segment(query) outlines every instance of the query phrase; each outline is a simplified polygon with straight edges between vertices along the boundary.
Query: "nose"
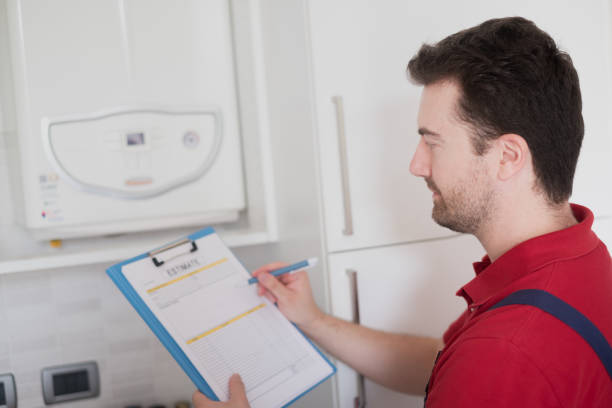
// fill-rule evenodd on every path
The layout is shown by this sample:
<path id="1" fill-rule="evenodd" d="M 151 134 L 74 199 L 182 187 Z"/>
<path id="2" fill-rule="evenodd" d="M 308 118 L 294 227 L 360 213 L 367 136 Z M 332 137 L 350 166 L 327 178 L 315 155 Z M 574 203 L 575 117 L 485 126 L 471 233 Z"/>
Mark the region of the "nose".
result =
<path id="1" fill-rule="evenodd" d="M 410 165 L 410 171 L 414 176 L 427 178 L 431 177 L 431 155 L 429 149 L 421 137 L 413 156 Z"/>

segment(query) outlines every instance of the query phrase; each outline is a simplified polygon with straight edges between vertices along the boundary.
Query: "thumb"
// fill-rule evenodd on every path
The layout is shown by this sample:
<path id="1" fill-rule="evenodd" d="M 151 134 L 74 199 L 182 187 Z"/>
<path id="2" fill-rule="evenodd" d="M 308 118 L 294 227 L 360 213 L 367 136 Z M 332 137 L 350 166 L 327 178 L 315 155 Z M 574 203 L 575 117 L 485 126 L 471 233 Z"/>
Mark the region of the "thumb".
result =
<path id="1" fill-rule="evenodd" d="M 239 374 L 234 374 L 230 377 L 229 384 L 229 396 L 230 401 L 243 402 L 248 403 L 244 384 L 243 383 Z"/>
<path id="2" fill-rule="evenodd" d="M 259 283 L 263 286 L 275 296 L 278 300 L 282 300 L 286 299 L 289 295 L 289 290 L 278 280 L 273 276 L 268 273 L 263 273 L 258 276 Z"/>

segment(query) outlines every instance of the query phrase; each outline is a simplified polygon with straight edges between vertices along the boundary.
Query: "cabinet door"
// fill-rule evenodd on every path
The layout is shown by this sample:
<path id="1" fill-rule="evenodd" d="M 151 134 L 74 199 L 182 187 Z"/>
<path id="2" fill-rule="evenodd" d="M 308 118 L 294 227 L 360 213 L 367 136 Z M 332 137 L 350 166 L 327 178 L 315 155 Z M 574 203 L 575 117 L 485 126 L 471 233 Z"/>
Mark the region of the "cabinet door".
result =
<path id="1" fill-rule="evenodd" d="M 462 1 L 436 0 L 416 3 L 400 0 L 310 0 L 309 7 L 315 99 L 325 220 L 328 248 L 331 252 L 447 236 L 449 232 L 431 222 L 431 196 L 423 181 L 409 174 L 409 164 L 418 140 L 416 120 L 420 90 L 406 78 L 406 65 L 423 42 L 435 42 L 447 35 L 494 17 L 520 15 L 531 19 L 551 34 L 572 57 L 580 76 L 586 125 L 586 136 L 576 178 L 575 199 L 601 214 L 612 213 L 612 189 L 603 187 L 612 173 L 612 142 L 607 122 L 611 107 L 609 91 L 610 77 L 610 55 L 609 8 L 606 0 L 579 3 L 568 0 L 494 2 L 483 0 Z M 596 43 L 596 52 L 587 44 Z"/>
<path id="2" fill-rule="evenodd" d="M 350 321 L 354 318 L 353 303 L 355 296 L 351 292 L 350 274 L 354 273 L 357 280 L 357 295 L 360 320 L 363 325 L 382 330 L 440 337 L 448 326 L 466 307 L 465 300 L 454 295 L 458 289 L 474 277 L 471 263 L 480 259 L 485 252 L 473 236 L 462 235 L 428 242 L 408 244 L 329 255 L 328 267 L 330 280 L 332 314 Z M 422 407 L 424 399 L 420 396 L 411 396 L 398 393 L 366 380 L 365 385 L 365 398 L 368 407 Z M 340 408 L 353 408 L 354 398 L 359 394 L 357 374 L 346 365 L 338 363 L 337 383 Z"/>

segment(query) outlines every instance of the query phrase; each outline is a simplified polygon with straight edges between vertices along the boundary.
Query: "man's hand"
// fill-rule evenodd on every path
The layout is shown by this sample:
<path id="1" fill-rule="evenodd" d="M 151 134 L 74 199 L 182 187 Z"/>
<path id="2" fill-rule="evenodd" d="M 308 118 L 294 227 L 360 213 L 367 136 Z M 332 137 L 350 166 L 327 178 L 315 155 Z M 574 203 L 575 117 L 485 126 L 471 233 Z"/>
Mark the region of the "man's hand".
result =
<path id="1" fill-rule="evenodd" d="M 192 397 L 194 408 L 250 408 L 246 395 L 245 387 L 239 375 L 235 374 L 230 377 L 229 384 L 229 401 L 225 402 L 213 401 L 209 399 L 203 394 L 196 390 Z"/>
<path id="2" fill-rule="evenodd" d="M 292 273 L 283 274 L 278 277 L 270 275 L 270 271 L 289 265 L 285 263 L 276 262 L 264 266 L 253 272 L 253 276 L 258 278 L 258 295 L 265 296 L 271 301 L 277 303 L 279 310 L 290 320 L 302 328 L 306 328 L 325 315 L 318 307 L 315 302 L 312 293 L 307 272 L 303 270 Z"/>

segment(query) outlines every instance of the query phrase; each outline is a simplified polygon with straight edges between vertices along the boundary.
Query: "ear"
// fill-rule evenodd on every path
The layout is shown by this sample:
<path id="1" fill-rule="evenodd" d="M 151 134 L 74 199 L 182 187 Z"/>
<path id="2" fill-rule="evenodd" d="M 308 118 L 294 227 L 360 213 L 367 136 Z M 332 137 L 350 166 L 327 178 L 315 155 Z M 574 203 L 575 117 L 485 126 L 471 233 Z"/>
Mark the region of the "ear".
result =
<path id="1" fill-rule="evenodd" d="M 499 180 L 505 181 L 515 176 L 527 164 L 530 153 L 527 143 L 520 135 L 514 134 L 504 134 L 495 140 L 496 144 L 496 148 L 499 153 L 499 166 L 497 175 Z"/>

